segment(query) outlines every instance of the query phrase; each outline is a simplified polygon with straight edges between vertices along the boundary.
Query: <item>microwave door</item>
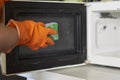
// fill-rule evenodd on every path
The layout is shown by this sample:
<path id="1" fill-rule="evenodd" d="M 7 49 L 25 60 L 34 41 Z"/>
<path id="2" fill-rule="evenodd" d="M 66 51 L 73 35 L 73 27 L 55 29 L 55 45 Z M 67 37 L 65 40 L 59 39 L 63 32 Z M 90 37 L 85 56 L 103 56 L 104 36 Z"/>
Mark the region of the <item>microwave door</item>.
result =
<path id="1" fill-rule="evenodd" d="M 64 3 L 44 2 L 29 2 L 19 1 L 21 2 L 15 1 L 10 1 L 12 2 L 7 2 L 5 5 L 5 23 L 7 24 L 10 19 L 13 19 L 21 21 L 30 19 L 35 21 L 38 22 L 40 21 L 45 23 L 46 24 L 52 22 L 56 22 L 58 23 L 58 27 L 59 39 L 55 41 L 55 45 L 53 46 L 48 46 L 48 47 L 44 49 L 40 49 L 36 51 L 34 51 L 25 46 L 17 46 L 14 50 L 13 48 L 12 52 L 6 55 L 4 54 L 2 54 L 2 72 L 5 74 L 10 74 L 23 72 L 30 71 L 48 69 L 53 69 L 60 67 L 71 66 L 81 64 L 85 62 L 86 60 L 86 7 L 84 4 L 68 3 Z"/>
<path id="2" fill-rule="evenodd" d="M 94 64 L 107 66 L 116 67 L 120 67 L 120 36 L 119 38 L 120 31 L 119 27 L 120 23 L 119 24 L 120 20 L 120 13 L 118 9 L 120 4 L 120 2 L 109 2 L 103 3 L 105 2 L 98 2 L 94 3 L 88 3 L 87 10 L 87 33 L 88 31 L 87 36 L 88 34 L 87 39 L 87 43 L 88 43 L 87 47 L 88 53 L 88 57 L 87 55 L 89 63 Z M 112 6 L 113 7 L 108 7 L 108 6 Z M 104 5 L 104 9 L 103 7 Z"/>

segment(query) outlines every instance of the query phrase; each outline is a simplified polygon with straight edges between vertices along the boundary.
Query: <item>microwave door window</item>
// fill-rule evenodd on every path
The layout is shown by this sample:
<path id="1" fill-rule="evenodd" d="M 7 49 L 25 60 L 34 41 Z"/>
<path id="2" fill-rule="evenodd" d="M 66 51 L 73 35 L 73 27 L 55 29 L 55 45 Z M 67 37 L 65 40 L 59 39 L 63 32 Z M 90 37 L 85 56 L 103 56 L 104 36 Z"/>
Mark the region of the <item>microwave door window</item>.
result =
<path id="1" fill-rule="evenodd" d="M 70 14 L 32 14 L 28 13 L 30 14 L 20 13 L 22 14 L 17 15 L 16 19 L 19 20 L 25 20 L 27 19 L 43 22 L 45 23 L 56 22 L 58 23 L 58 27 L 59 39 L 55 41 L 55 45 L 53 46 L 48 46 L 47 48 L 36 50 L 38 51 L 34 51 L 24 46 L 21 46 L 19 49 L 20 52 L 19 53 L 20 59 L 29 58 L 39 57 L 48 56 L 59 55 L 57 56 L 62 55 L 72 54 L 75 53 L 74 42 L 74 16 Z"/>

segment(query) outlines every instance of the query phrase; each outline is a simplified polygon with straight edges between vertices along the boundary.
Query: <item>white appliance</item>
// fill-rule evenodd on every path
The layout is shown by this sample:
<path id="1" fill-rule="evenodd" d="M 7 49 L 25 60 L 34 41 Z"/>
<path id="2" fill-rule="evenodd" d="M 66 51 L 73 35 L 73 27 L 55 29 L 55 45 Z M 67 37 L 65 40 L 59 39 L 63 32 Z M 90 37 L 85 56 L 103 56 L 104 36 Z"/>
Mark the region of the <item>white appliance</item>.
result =
<path id="1" fill-rule="evenodd" d="M 116 1 L 114 2 L 102 2 L 88 3 L 87 6 L 87 53 L 88 61 L 89 63 L 103 65 L 115 67 L 120 67 L 120 1 Z"/>
<path id="2" fill-rule="evenodd" d="M 83 3 L 77 3 L 78 4 L 85 4 L 86 6 L 87 16 L 86 14 L 87 20 L 86 18 L 87 22 L 86 22 L 87 24 L 87 59 L 83 64 L 85 63 L 88 64 L 94 64 L 107 66 L 116 67 L 120 68 L 120 1 L 116 1 L 114 2 L 101 2 Z M 75 64 L 73 65 L 68 65 L 60 67 L 61 68 L 75 66 L 80 66 L 81 64 Z M 2 72 L 5 73 L 6 68 L 5 70 L 6 63 L 2 63 Z M 1 61 L 5 62 L 6 58 L 4 54 L 2 54 L 2 58 Z M 55 68 L 52 69 L 58 69 L 59 67 Z M 73 3 L 73 4 L 77 4 L 75 3 Z"/>

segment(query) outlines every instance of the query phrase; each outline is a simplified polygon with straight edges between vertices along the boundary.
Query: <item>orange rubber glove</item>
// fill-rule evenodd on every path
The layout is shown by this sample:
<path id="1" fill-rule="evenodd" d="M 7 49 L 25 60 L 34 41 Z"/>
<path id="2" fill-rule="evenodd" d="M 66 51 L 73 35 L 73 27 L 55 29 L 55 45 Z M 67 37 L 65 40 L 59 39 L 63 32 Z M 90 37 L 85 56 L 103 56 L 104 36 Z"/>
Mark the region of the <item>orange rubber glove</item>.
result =
<path id="1" fill-rule="evenodd" d="M 10 1 L 8 0 L 0 0 L 0 23 L 2 20 L 2 16 L 3 10 L 3 6 L 6 1 Z"/>
<path id="2" fill-rule="evenodd" d="M 44 48 L 48 46 L 48 44 L 53 45 L 54 45 L 54 41 L 48 36 L 51 34 L 55 34 L 58 32 L 55 30 L 50 28 L 46 28 L 44 24 L 45 23 L 39 22 L 35 22 L 31 20 L 19 21 L 17 21 L 12 19 L 8 22 L 7 27 L 15 27 L 17 30 L 19 38 L 18 44 L 16 45 L 25 45 L 30 48 L 34 50 L 36 50 L 40 48 Z"/>
<path id="3" fill-rule="evenodd" d="M 5 2 L 9 0 L 0 0 L 0 8 L 2 8 Z"/>

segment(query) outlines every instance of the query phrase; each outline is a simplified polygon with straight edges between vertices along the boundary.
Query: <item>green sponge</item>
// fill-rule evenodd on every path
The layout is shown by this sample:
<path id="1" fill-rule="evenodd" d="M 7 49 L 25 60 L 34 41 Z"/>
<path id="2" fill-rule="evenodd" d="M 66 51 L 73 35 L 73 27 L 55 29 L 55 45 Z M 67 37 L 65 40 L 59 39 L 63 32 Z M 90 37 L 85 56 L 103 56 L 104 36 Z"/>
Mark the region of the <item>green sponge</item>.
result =
<path id="1" fill-rule="evenodd" d="M 56 22 L 49 22 L 51 23 L 47 23 L 44 25 L 48 28 L 52 28 L 58 31 L 58 23 Z M 54 35 L 50 35 L 53 40 L 58 40 L 59 38 L 59 34 L 58 33 Z"/>

